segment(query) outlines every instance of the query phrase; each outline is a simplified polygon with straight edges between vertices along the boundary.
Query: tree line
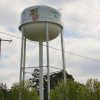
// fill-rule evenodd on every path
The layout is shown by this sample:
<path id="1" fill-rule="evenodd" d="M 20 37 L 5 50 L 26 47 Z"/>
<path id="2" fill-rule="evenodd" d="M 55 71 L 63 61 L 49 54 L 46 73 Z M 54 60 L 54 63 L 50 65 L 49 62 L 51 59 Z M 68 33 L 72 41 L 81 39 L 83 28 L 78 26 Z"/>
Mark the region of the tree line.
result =
<path id="1" fill-rule="evenodd" d="M 99 81 L 96 79 L 88 79 L 86 83 L 87 84 L 84 84 L 74 81 L 74 79 L 72 75 L 69 75 L 66 71 L 66 78 L 67 78 L 65 82 L 63 80 L 63 71 L 59 71 L 61 72 L 54 73 L 50 75 L 50 81 L 51 87 L 50 100 L 68 100 L 66 99 L 71 100 L 100 100 L 100 81 Z M 12 89 L 6 90 L 8 89 L 2 89 L 4 88 L 0 87 L 0 100 L 18 100 L 19 98 L 19 94 L 20 92 L 22 96 L 22 100 L 39 100 L 39 70 L 37 69 L 35 69 L 32 75 L 34 77 L 24 82 L 24 86 L 23 83 L 23 81 L 21 84 L 17 83 L 14 83 L 11 88 Z M 44 100 L 47 100 L 47 75 L 44 75 L 43 80 L 44 78 Z"/>
<path id="2" fill-rule="evenodd" d="M 52 90 L 51 91 L 51 95 L 50 93 L 51 97 L 51 100 L 57 100 L 55 99 L 60 100 L 100 100 L 100 81 L 96 80 L 98 79 L 94 79 L 90 78 L 92 79 L 87 80 L 86 84 L 82 84 L 75 81 L 69 80 L 68 80 L 65 82 L 61 81 L 63 82 L 59 82 L 58 86 L 57 86 Z"/>

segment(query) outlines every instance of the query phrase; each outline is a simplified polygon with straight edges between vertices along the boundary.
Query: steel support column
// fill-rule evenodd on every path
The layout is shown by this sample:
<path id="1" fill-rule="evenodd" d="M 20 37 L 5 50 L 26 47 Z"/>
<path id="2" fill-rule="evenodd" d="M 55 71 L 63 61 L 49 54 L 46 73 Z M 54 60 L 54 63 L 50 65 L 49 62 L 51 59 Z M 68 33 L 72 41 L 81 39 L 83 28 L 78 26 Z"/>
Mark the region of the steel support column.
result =
<path id="1" fill-rule="evenodd" d="M 66 71 L 65 60 L 64 47 L 64 45 L 63 34 L 63 30 L 62 29 L 61 36 L 61 46 L 62 54 L 62 58 L 63 70 L 63 76 L 65 82 L 66 79 Z"/>
<path id="2" fill-rule="evenodd" d="M 24 84 L 25 76 L 25 64 L 26 50 L 26 39 L 22 34 L 22 38 L 21 49 L 21 53 L 20 66 L 20 75 L 19 82 L 21 85 L 22 79 Z M 19 93 L 19 100 L 22 100 L 22 95 L 20 90 Z"/>
<path id="3" fill-rule="evenodd" d="M 25 76 L 25 67 L 26 55 L 26 38 L 24 36 L 24 42 L 23 49 L 24 47 L 23 54 L 23 84 L 24 86 Z"/>
<path id="4" fill-rule="evenodd" d="M 43 76 L 43 42 L 39 42 L 39 90 L 40 100 L 44 100 L 44 90 L 43 85 L 44 87 Z"/>
<path id="5" fill-rule="evenodd" d="M 50 74 L 49 63 L 49 37 L 48 26 L 48 22 L 46 22 L 46 42 L 47 54 L 47 74 L 48 86 L 48 100 L 50 100 L 50 77 L 49 72 Z"/>

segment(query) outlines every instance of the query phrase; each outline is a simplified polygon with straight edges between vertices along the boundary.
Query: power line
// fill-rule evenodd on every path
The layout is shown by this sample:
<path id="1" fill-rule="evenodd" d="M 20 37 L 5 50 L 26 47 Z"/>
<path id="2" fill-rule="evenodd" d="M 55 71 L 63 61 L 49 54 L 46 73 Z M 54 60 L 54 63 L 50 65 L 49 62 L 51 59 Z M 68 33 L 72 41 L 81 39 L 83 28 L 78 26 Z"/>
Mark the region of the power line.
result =
<path id="1" fill-rule="evenodd" d="M 69 54 L 78 56 L 84 58 L 94 61 L 96 61 L 100 63 L 100 60 L 92 58 L 78 54 L 66 51 L 64 51 L 64 52 Z M 13 35 L 3 32 L 0 32 L 0 33 L 14 37 L 20 39 L 21 39 L 23 38 Z M 62 51 L 62 50 L 52 47 L 49 46 L 49 48 L 56 49 L 54 50 Z M 28 40 L 26 41 L 33 42 L 36 44 L 39 44 L 37 42 Z M 46 45 L 42 45 L 45 46 L 46 48 Z"/>
<path id="2" fill-rule="evenodd" d="M 91 60 L 95 61 L 100 62 L 100 60 L 91 58 L 89 57 L 80 55 L 75 53 L 64 51 L 64 52 L 69 54 L 74 55 L 85 58 Z"/>
<path id="3" fill-rule="evenodd" d="M 21 39 L 23 38 L 13 35 L 12 35 L 8 33 L 0 31 L 0 33 L 10 36 Z"/>

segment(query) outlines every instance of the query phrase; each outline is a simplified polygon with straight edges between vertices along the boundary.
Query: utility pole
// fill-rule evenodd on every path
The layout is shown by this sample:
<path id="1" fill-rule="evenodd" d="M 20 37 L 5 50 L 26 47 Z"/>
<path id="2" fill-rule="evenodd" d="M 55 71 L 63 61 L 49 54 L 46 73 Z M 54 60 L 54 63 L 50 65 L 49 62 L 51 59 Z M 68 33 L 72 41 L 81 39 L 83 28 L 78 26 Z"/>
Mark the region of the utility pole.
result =
<path id="1" fill-rule="evenodd" d="M 13 41 L 12 40 L 8 40 L 2 39 L 0 37 L 0 58 L 1 56 L 1 42 L 4 41 L 8 41 L 9 43 Z"/>

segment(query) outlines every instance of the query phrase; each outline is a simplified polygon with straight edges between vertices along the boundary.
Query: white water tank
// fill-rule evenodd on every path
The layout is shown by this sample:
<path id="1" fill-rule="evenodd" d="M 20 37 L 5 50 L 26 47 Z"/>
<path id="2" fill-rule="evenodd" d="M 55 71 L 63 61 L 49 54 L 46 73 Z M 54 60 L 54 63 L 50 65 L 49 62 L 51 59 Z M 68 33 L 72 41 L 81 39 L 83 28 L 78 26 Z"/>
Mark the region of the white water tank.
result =
<path id="1" fill-rule="evenodd" d="M 22 13 L 21 16 L 21 25 L 20 23 L 19 29 L 26 38 L 33 41 L 40 41 L 45 42 L 46 40 L 46 23 L 48 23 L 49 41 L 50 40 L 51 40 L 55 38 L 60 34 L 63 27 L 62 25 L 62 21 L 60 12 L 54 8 L 43 5 L 37 5 L 39 6 L 34 6 L 26 8 Z"/>

